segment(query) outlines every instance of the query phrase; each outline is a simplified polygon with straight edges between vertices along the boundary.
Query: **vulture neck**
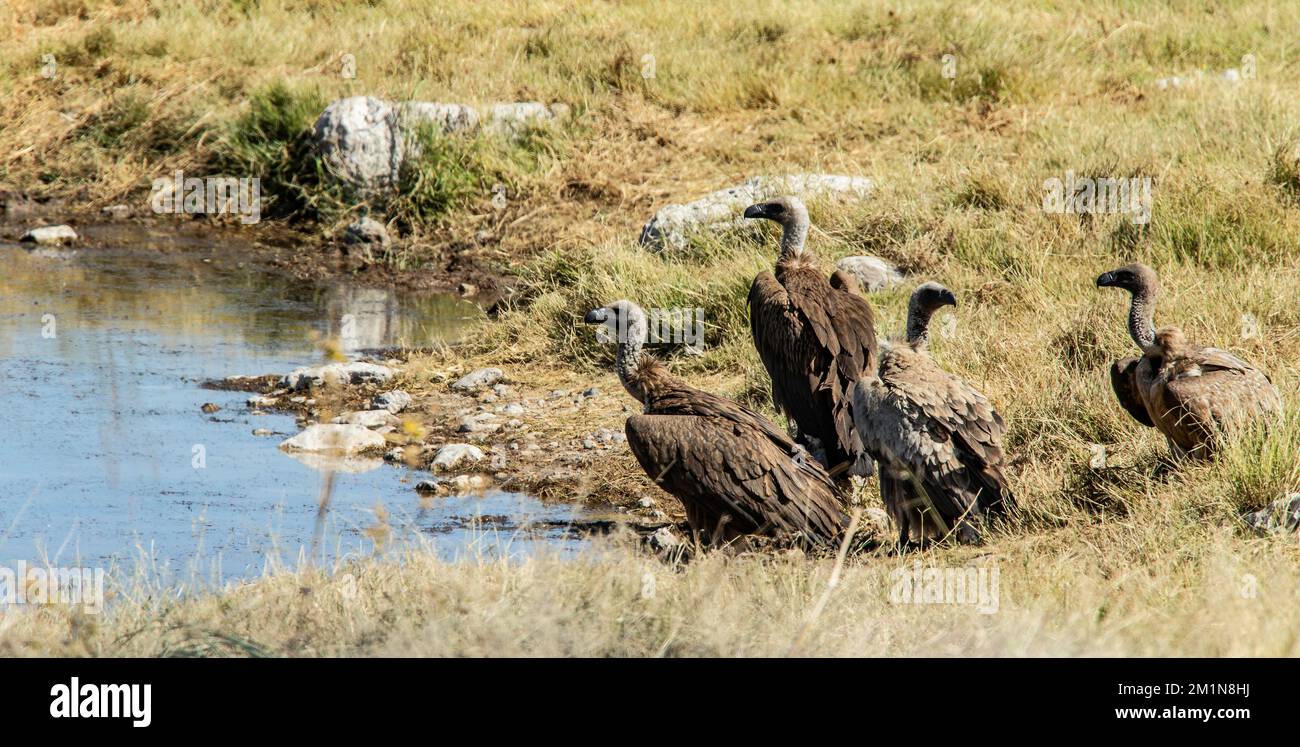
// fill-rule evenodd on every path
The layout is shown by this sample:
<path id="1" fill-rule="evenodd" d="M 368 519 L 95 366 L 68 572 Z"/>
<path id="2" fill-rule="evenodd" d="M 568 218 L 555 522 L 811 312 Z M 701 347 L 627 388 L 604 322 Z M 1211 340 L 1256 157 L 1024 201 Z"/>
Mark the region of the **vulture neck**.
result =
<path id="1" fill-rule="evenodd" d="M 640 371 L 642 363 L 650 359 L 643 355 L 643 341 L 639 338 L 629 336 L 629 340 L 618 343 L 615 367 L 616 372 L 626 391 L 637 400 L 644 403 L 645 399 L 645 391 L 641 382 Z"/>
<path id="2" fill-rule="evenodd" d="M 929 325 L 934 309 L 923 306 L 916 299 L 912 299 L 909 304 L 906 333 L 906 340 L 914 349 L 925 350 L 928 346 L 928 339 Z"/>
<path id="3" fill-rule="evenodd" d="M 803 257 L 805 253 L 805 243 L 809 231 L 810 223 L 806 212 L 800 211 L 791 214 L 787 220 L 782 224 L 783 230 L 780 245 L 780 261 L 788 262 Z"/>
<path id="4" fill-rule="evenodd" d="M 1155 339 L 1154 312 L 1154 295 L 1149 288 L 1144 286 L 1133 293 L 1128 320 L 1128 330 L 1135 343 L 1143 350 L 1152 345 Z"/>

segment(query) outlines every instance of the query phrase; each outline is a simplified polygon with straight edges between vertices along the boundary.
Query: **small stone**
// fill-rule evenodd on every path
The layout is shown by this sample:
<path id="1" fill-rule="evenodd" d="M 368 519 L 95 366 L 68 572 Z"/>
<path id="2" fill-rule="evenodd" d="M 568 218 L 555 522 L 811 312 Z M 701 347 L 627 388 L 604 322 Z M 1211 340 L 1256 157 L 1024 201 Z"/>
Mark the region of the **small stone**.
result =
<path id="1" fill-rule="evenodd" d="M 354 454 L 370 449 L 385 447 L 386 442 L 383 436 L 361 426 L 336 424 L 314 424 L 280 444 L 280 448 L 291 451 L 332 452 L 347 454 Z"/>
<path id="2" fill-rule="evenodd" d="M 259 428 L 252 431 L 252 435 L 260 437 L 270 436 L 275 435 L 273 430 L 263 428 Z"/>
<path id="3" fill-rule="evenodd" d="M 583 440 L 582 444 L 583 448 L 589 450 L 597 448 L 597 444 L 595 440 L 590 437 L 588 437 Z"/>
<path id="4" fill-rule="evenodd" d="M 465 375 L 451 385 L 453 390 L 466 392 L 493 385 L 504 377 L 504 372 L 498 368 L 482 368 Z"/>
<path id="5" fill-rule="evenodd" d="M 506 422 L 505 428 L 512 430 L 516 430 L 522 428 L 524 425 L 524 421 L 517 419 L 512 419 Z"/>
<path id="6" fill-rule="evenodd" d="M 476 285 L 468 283 L 460 283 L 458 289 L 459 295 L 467 297 L 476 295 L 478 292 L 478 288 Z"/>
<path id="7" fill-rule="evenodd" d="M 212 402 L 208 402 L 201 405 L 202 412 L 209 414 L 217 412 L 221 410 L 220 406 Z"/>
<path id="8" fill-rule="evenodd" d="M 417 492 L 424 493 L 435 493 L 439 492 L 440 485 L 436 480 L 428 479 L 418 481 L 414 487 Z"/>
<path id="9" fill-rule="evenodd" d="M 123 220 L 131 216 L 132 210 L 130 206 L 123 204 L 116 204 L 118 205 L 107 206 L 101 209 L 101 212 L 113 220 Z"/>
<path id="10" fill-rule="evenodd" d="M 455 443 L 445 445 L 438 450 L 432 462 L 431 467 L 434 471 L 454 469 L 466 463 L 474 463 L 484 459 L 484 452 L 477 447 L 469 444 Z"/>
<path id="11" fill-rule="evenodd" d="M 391 413 L 395 414 L 403 411 L 412 405 L 413 399 L 410 394 L 402 390 L 392 390 L 375 396 L 371 402 L 371 408 L 377 410 L 386 410 Z"/>
<path id="12" fill-rule="evenodd" d="M 490 485 L 490 480 L 484 475 L 472 474 L 474 475 L 458 475 L 451 479 L 451 483 L 452 489 L 459 493 L 468 493 L 482 490 Z"/>
<path id="13" fill-rule="evenodd" d="M 347 412 L 332 419 L 331 423 L 357 425 L 373 429 L 388 426 L 395 426 L 399 421 L 395 416 L 386 410 L 366 410 Z"/>
<path id="14" fill-rule="evenodd" d="M 902 281 L 902 275 L 891 265 L 882 259 L 872 256 L 852 256 L 843 258 L 837 262 L 836 267 L 854 277 L 857 281 L 862 291 L 870 293 L 877 292 L 896 285 Z"/>
<path id="15" fill-rule="evenodd" d="M 367 246 L 378 249 L 387 249 L 390 245 L 391 239 L 386 226 L 373 218 L 363 217 L 348 225 L 344 233 L 344 242 L 349 245 L 360 246 Z"/>
<path id="16" fill-rule="evenodd" d="M 640 508 L 647 509 L 652 508 L 655 504 L 652 498 L 647 497 L 643 497 L 638 500 L 638 505 Z"/>
<path id="17" fill-rule="evenodd" d="M 262 395 L 256 395 L 246 399 L 246 403 L 250 408 L 273 407 L 278 401 L 275 397 L 271 397 Z"/>
<path id="18" fill-rule="evenodd" d="M 1284 498 L 1275 500 L 1267 507 L 1258 511 L 1245 513 L 1242 517 L 1246 524 L 1256 531 L 1262 534 L 1280 534 L 1296 531 L 1300 526 L 1300 493 L 1293 493 Z"/>
<path id="19" fill-rule="evenodd" d="M 511 387 L 505 384 L 498 383 L 493 386 L 492 390 L 495 395 L 499 397 L 508 396 L 511 391 Z"/>
<path id="20" fill-rule="evenodd" d="M 400 462 L 405 461 L 405 448 L 397 447 L 385 452 L 383 459 L 389 462 Z"/>
<path id="21" fill-rule="evenodd" d="M 681 544 L 681 540 L 667 527 L 659 527 L 649 538 L 650 545 L 656 549 L 665 550 L 672 549 L 677 547 Z"/>
<path id="22" fill-rule="evenodd" d="M 302 390 L 325 384 L 373 384 L 382 386 L 390 382 L 395 377 L 395 371 L 389 367 L 363 362 L 329 364 L 324 366 L 298 368 L 281 378 L 280 385 L 293 390 Z"/>
<path id="23" fill-rule="evenodd" d="M 78 236 L 74 229 L 67 225 L 56 225 L 54 226 L 45 226 L 32 229 L 23 234 L 20 239 L 21 242 L 32 243 L 49 246 L 69 245 L 78 240 Z"/>
<path id="24" fill-rule="evenodd" d="M 586 389 L 581 393 L 584 398 L 591 398 L 596 396 L 600 394 L 600 390 L 597 386 L 593 386 Z"/>
<path id="25" fill-rule="evenodd" d="M 517 403 L 512 403 L 505 406 L 501 410 L 504 414 L 514 416 L 523 415 L 526 411 L 524 407 Z"/>

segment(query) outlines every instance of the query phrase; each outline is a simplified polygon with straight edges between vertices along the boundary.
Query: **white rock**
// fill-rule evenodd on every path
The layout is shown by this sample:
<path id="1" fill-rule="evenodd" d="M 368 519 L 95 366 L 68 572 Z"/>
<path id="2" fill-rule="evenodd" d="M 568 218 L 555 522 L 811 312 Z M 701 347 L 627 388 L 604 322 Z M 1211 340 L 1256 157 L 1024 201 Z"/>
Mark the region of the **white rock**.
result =
<path id="1" fill-rule="evenodd" d="M 388 426 L 396 426 L 400 421 L 392 414 L 385 410 L 350 411 L 332 419 L 331 423 L 355 425 L 373 429 Z"/>
<path id="2" fill-rule="evenodd" d="M 834 197 L 851 201 L 865 200 L 874 188 L 874 181 L 865 177 L 810 173 L 774 177 L 770 176 L 754 177 L 740 185 L 717 191 L 687 204 L 670 204 L 658 211 L 644 226 L 640 238 L 641 245 L 655 251 L 684 248 L 694 235 L 750 226 L 757 227 L 757 222 L 743 220 L 743 210 L 752 204 L 784 195 L 796 195 L 803 198 Z"/>
<path id="3" fill-rule="evenodd" d="M 56 225 L 54 226 L 45 226 L 32 229 L 23 234 L 19 241 L 23 242 L 34 243 L 40 245 L 68 245 L 74 243 L 79 238 L 74 229 L 67 225 Z"/>
<path id="4" fill-rule="evenodd" d="M 361 362 L 335 363 L 323 366 L 298 368 L 283 377 L 280 381 L 280 386 L 296 390 L 306 389 L 327 383 L 334 384 L 354 384 L 370 383 L 382 385 L 390 382 L 395 375 L 394 370 L 385 366 Z"/>
<path id="5" fill-rule="evenodd" d="M 415 101 L 396 103 L 373 97 L 360 96 L 335 100 L 321 114 L 314 126 L 314 137 L 317 150 L 331 173 L 363 195 L 393 187 L 399 182 L 403 160 L 419 156 L 420 144 L 417 135 L 421 128 L 432 125 L 445 134 L 485 131 L 514 137 L 526 132 L 528 128 L 566 118 L 569 112 L 568 107 L 561 104 L 549 106 L 536 102 L 494 104 L 481 111 L 464 104 Z"/>
<path id="6" fill-rule="evenodd" d="M 274 397 L 260 395 L 254 395 L 246 400 L 247 406 L 251 408 L 272 407 L 279 401 Z"/>
<path id="7" fill-rule="evenodd" d="M 1300 526 L 1300 493 L 1293 493 L 1284 498 L 1273 501 L 1271 505 L 1258 511 L 1245 513 L 1242 517 L 1248 526 L 1262 534 L 1279 534 L 1289 532 L 1295 532 Z"/>
<path id="8" fill-rule="evenodd" d="M 649 538 L 650 544 L 657 549 L 665 550 L 675 548 L 682 544 L 682 540 L 667 527 L 660 527 Z"/>
<path id="9" fill-rule="evenodd" d="M 437 451 L 431 465 L 433 471 L 456 469 L 463 464 L 470 463 L 476 463 L 484 458 L 484 452 L 477 447 L 469 444 L 456 443 L 444 445 Z"/>
<path id="10" fill-rule="evenodd" d="M 453 390 L 468 392 L 495 384 L 504 377 L 504 372 L 499 368 L 482 368 L 465 375 L 451 385 Z"/>
<path id="11" fill-rule="evenodd" d="M 450 484 L 452 488 L 456 493 L 461 494 L 480 491 L 485 489 L 491 484 L 490 480 L 486 476 L 477 474 L 471 475 L 458 475 L 451 479 Z"/>
<path id="12" fill-rule="evenodd" d="M 317 150 L 326 166 L 335 177 L 363 193 L 393 187 L 397 182 L 403 157 L 404 143 L 398 127 L 398 113 L 388 102 L 372 97 L 349 97 L 332 102 L 319 117 L 313 130 Z"/>
<path id="13" fill-rule="evenodd" d="M 893 286 L 902 281 L 902 275 L 894 267 L 884 260 L 873 256 L 851 256 L 840 259 L 836 265 L 837 269 L 842 270 L 856 278 L 863 291 L 870 293 L 877 292 Z"/>
<path id="14" fill-rule="evenodd" d="M 385 410 L 394 414 L 401 412 L 408 408 L 412 404 L 413 400 L 410 394 L 402 390 L 392 390 L 375 396 L 372 400 L 371 405 L 372 409 L 381 410 Z"/>
<path id="15" fill-rule="evenodd" d="M 361 426 L 341 424 L 315 424 L 281 443 L 279 448 L 289 451 L 322 452 L 349 455 L 353 455 L 369 449 L 382 448 L 388 445 L 383 436 Z"/>
<path id="16" fill-rule="evenodd" d="M 391 240 L 389 233 L 385 225 L 370 217 L 364 217 L 350 223 L 345 230 L 343 238 L 346 244 L 363 246 L 368 245 L 374 248 L 384 249 L 390 246 Z"/>
<path id="17" fill-rule="evenodd" d="M 559 104 L 548 106 L 539 102 L 517 102 L 519 103 L 497 104 L 487 107 L 484 112 L 484 131 L 511 136 L 518 136 L 530 128 L 547 124 L 553 121 L 567 118 L 569 111 L 567 105 Z"/>

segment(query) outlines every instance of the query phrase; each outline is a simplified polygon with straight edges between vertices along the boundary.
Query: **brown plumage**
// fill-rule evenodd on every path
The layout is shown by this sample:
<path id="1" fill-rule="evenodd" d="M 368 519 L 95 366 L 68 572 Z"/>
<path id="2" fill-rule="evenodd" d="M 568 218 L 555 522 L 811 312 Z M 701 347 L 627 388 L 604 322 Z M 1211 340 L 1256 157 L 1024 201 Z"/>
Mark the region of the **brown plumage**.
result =
<path id="1" fill-rule="evenodd" d="M 771 379 L 773 404 L 796 424 L 801 439 L 815 438 L 824 449 L 828 466 L 837 474 L 858 459 L 860 444 L 856 435 L 849 392 L 855 380 L 878 365 L 873 312 L 865 299 L 855 293 L 856 283 L 840 272 L 828 280 L 804 245 L 809 226 L 806 208 L 798 198 L 786 197 L 747 208 L 744 217 L 774 220 L 782 225 L 781 251 L 773 273 L 761 272 L 753 281 L 748 300 L 752 333 L 758 353 Z M 857 473 L 870 473 L 870 464 L 859 463 Z"/>
<path id="2" fill-rule="evenodd" d="M 782 544 L 829 550 L 836 549 L 847 520 L 834 493 L 834 485 L 823 468 L 774 424 L 735 402 L 695 388 L 673 376 L 663 364 L 641 350 L 646 339 L 646 318 L 643 310 L 626 300 L 587 313 L 586 323 L 604 325 L 617 336 L 616 370 L 626 390 L 643 405 L 643 414 L 629 417 L 625 426 L 629 447 L 649 477 L 684 504 L 691 528 L 707 542 L 724 543 L 745 535 L 769 536 Z"/>
<path id="3" fill-rule="evenodd" d="M 881 350 L 879 371 L 866 374 L 854 389 L 854 417 L 865 449 L 878 464 L 882 499 L 898 529 L 900 545 L 937 539 L 952 534 L 964 542 L 978 542 L 985 519 L 1007 514 L 1015 502 L 1003 472 L 1005 464 L 1001 443 L 1005 430 L 1004 422 L 988 400 L 965 381 L 939 367 L 927 352 L 929 318 L 938 307 L 957 304 L 951 292 L 936 283 L 926 283 L 917 289 L 910 299 L 906 342 L 885 343 Z"/>
<path id="4" fill-rule="evenodd" d="M 1224 434 L 1253 422 L 1277 416 L 1283 411 L 1280 395 L 1266 375 L 1238 357 L 1220 349 L 1192 347 L 1178 328 L 1154 329 L 1154 307 L 1159 288 L 1155 272 L 1149 266 L 1135 263 L 1101 275 L 1097 280 L 1098 287 L 1121 287 L 1132 294 L 1127 331 L 1144 353 L 1140 358 L 1130 357 L 1114 362 L 1110 372 L 1112 386 L 1122 407 L 1140 423 L 1157 429 L 1166 436 L 1175 454 L 1202 459 L 1213 457 Z"/>

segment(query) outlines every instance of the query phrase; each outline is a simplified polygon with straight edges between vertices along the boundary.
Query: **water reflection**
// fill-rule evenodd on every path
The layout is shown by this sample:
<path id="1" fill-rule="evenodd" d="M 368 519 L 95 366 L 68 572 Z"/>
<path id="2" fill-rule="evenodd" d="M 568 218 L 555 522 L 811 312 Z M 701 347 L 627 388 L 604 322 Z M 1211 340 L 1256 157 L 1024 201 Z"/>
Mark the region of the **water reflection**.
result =
<path id="1" fill-rule="evenodd" d="M 352 287 L 303 285 L 257 271 L 213 247 L 167 252 L 103 250 L 34 253 L 9 244 L 0 247 L 0 381 L 7 423 L 0 444 L 0 559 L 95 562 L 144 554 L 181 568 L 199 558 L 230 576 L 258 572 L 269 558 L 292 559 L 312 543 L 325 468 L 332 474 L 331 505 L 319 544 L 331 553 L 367 551 L 374 543 L 361 529 L 373 522 L 374 506 L 383 504 L 396 531 L 434 537 L 440 552 L 458 553 L 466 540 L 463 531 L 421 531 L 461 525 L 482 508 L 486 499 L 455 499 L 422 506 L 407 471 L 365 460 L 344 464 L 298 461 L 275 448 L 282 436 L 256 437 L 251 431 L 297 432 L 289 415 L 254 415 L 244 405 L 245 393 L 200 390 L 198 381 L 231 375 L 281 372 L 321 360 L 317 343 L 323 336 L 341 340 L 344 350 L 453 341 L 482 312 L 458 299 Z M 567 510 L 547 508 L 525 497 L 497 498 L 513 521 L 567 516 Z M 209 416 L 199 410 L 209 400 L 223 409 Z"/>

